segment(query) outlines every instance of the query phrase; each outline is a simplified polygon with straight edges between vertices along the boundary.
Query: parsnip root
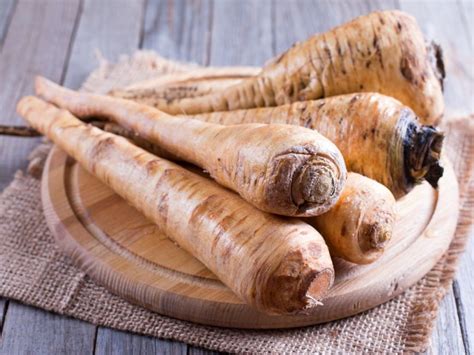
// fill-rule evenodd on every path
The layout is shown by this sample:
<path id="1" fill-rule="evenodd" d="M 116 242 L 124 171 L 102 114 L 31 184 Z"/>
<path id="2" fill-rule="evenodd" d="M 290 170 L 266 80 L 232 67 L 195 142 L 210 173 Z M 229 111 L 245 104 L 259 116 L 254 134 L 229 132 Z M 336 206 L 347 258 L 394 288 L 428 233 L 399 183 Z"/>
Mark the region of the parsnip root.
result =
<path id="1" fill-rule="evenodd" d="M 331 255 L 340 257 L 348 261 L 359 264 L 366 264 L 374 262 L 382 255 L 386 246 L 391 238 L 396 215 L 395 199 L 387 188 L 371 179 L 355 173 L 348 173 L 348 179 L 340 198 L 335 206 L 328 212 L 322 215 L 305 219 L 309 223 L 315 227 L 324 237 L 328 245 Z"/>
<path id="2" fill-rule="evenodd" d="M 435 188 L 444 171 L 439 162 L 444 134 L 433 126 L 421 125 L 416 115 L 412 110 L 393 98 L 375 93 L 360 93 L 336 96 L 318 100 L 298 102 L 273 108 L 263 108 L 211 113 L 189 116 L 199 120 L 226 125 L 244 124 L 254 122 L 272 124 L 287 124 L 303 126 L 317 131 L 336 144 L 344 156 L 347 169 L 369 177 L 388 187 L 397 198 L 403 196 L 417 184 L 425 179 Z"/>
<path id="3" fill-rule="evenodd" d="M 170 116 L 151 107 L 126 100 L 106 96 L 75 92 L 61 87 L 43 78 L 37 78 L 36 85 L 37 94 L 60 107 L 67 109 L 78 117 L 95 116 L 105 117 L 134 132 L 142 138 L 155 144 L 162 149 L 165 156 L 176 158 L 195 164 L 208 171 L 217 182 L 237 192 L 245 199 L 262 210 L 288 216 L 313 216 L 326 212 L 337 201 L 346 178 L 346 170 L 343 157 L 334 144 L 313 130 L 295 126 L 284 125 L 250 124 L 234 126 L 225 126 L 203 122 L 185 117 Z"/>
<path id="4" fill-rule="evenodd" d="M 135 146 L 127 140 L 81 122 L 67 111 L 59 109 L 35 97 L 25 97 L 17 105 L 17 112 L 28 121 L 31 126 L 52 140 L 88 170 L 151 220 L 155 222 L 162 231 L 202 262 L 244 301 L 262 311 L 271 314 L 289 314 L 308 310 L 317 306 L 333 282 L 334 271 L 326 244 L 318 232 L 307 224 L 295 219 L 284 219 L 259 211 L 233 193 L 204 178 L 190 172 L 173 163 L 157 157 Z"/>
<path id="5" fill-rule="evenodd" d="M 354 92 L 377 92 L 394 97 L 414 110 L 424 124 L 437 124 L 441 118 L 444 110 L 444 102 L 442 94 L 443 81 L 445 74 L 441 50 L 439 46 L 426 43 L 414 17 L 399 11 L 381 11 L 359 17 L 328 32 L 314 35 L 304 42 L 296 44 L 287 51 L 266 65 L 258 75 L 245 79 L 241 83 L 207 95 L 170 101 L 157 99 L 153 103 L 158 109 L 174 114 L 192 114 L 216 111 L 224 111 L 269 106 L 276 106 L 299 101 L 311 100 Z M 110 94 L 117 96 L 125 96 L 130 95 L 125 91 L 116 90 Z"/>

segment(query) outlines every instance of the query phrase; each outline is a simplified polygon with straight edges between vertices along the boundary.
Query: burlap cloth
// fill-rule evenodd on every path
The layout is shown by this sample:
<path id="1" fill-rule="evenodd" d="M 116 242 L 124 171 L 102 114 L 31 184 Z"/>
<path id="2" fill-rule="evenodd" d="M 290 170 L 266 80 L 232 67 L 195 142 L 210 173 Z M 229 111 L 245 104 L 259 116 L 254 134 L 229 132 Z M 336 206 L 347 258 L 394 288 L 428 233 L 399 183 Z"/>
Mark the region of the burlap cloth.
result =
<path id="1" fill-rule="evenodd" d="M 424 350 L 427 346 L 440 302 L 450 285 L 457 266 L 460 253 L 464 250 L 473 221 L 474 186 L 473 181 L 474 126 L 472 117 L 448 121 L 443 128 L 447 131 L 446 150 L 453 163 L 460 183 L 461 203 L 460 218 L 455 237 L 448 252 L 422 280 L 398 297 L 378 307 L 353 317 L 321 325 L 289 330 L 253 331 L 218 328 L 199 325 L 162 316 L 130 303 L 112 294 L 92 280 L 57 249 L 43 215 L 40 196 L 40 181 L 33 176 L 38 176 L 47 147 L 43 147 L 33 154 L 30 174 L 17 173 L 14 180 L 0 195 L 0 295 L 61 314 L 72 316 L 95 324 L 163 338 L 176 340 L 211 349 L 230 352 L 341 353 L 365 352 L 374 353 L 386 352 L 393 353 Z M 84 85 L 83 90 L 103 92 L 115 87 L 168 72 L 188 70 L 190 66 L 167 61 L 149 52 L 140 52 L 129 58 L 124 58 L 116 64 L 102 63 L 99 69 L 92 73 Z"/>

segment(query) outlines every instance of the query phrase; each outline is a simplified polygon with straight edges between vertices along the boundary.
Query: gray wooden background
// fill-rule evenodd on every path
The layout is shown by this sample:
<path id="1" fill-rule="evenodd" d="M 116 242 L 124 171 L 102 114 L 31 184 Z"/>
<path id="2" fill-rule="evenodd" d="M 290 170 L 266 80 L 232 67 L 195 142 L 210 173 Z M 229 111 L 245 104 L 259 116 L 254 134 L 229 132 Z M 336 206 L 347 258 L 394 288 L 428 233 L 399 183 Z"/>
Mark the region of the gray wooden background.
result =
<path id="1" fill-rule="evenodd" d="M 113 62 L 120 54 L 131 53 L 139 48 L 153 49 L 170 58 L 196 62 L 206 65 L 262 65 L 266 60 L 288 48 L 294 41 L 301 40 L 318 31 L 324 31 L 355 16 L 379 9 L 401 9 L 416 16 L 425 34 L 441 43 L 444 49 L 447 67 L 446 99 L 449 114 L 464 114 L 474 111 L 473 82 L 473 1 L 383 0 L 353 1 L 213 0 L 203 1 L 129 0 L 0 0 L 0 124 L 23 124 L 15 113 L 15 103 L 23 95 L 32 93 L 32 78 L 37 73 L 73 88 L 78 87 L 90 71 L 97 66 L 96 50 Z M 205 353 L 206 351 L 179 343 L 120 332 L 38 310 L 12 301 L 0 299 L 0 354 L 105 353 Z M 469 249 L 463 257 L 460 271 L 442 304 L 432 341 L 431 352 L 442 354 L 460 354 L 474 352 L 474 242 L 472 239 Z M 15 170 L 25 168 L 28 152 L 37 144 L 38 140 L 0 137 L 0 191 L 12 180 Z"/>

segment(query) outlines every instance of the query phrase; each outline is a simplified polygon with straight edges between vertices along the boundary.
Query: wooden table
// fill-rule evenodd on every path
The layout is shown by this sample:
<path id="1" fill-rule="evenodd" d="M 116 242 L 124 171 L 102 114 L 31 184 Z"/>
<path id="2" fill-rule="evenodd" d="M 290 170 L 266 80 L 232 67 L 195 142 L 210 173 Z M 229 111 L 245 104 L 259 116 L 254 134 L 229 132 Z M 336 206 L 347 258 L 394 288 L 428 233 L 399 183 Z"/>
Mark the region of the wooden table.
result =
<path id="1" fill-rule="evenodd" d="M 23 95 L 32 93 L 32 79 L 35 74 L 42 74 L 69 87 L 76 88 L 97 65 L 97 49 L 105 58 L 115 61 L 120 54 L 131 53 L 139 48 L 152 49 L 169 58 L 209 65 L 262 65 L 266 60 L 288 48 L 295 41 L 304 39 L 313 33 L 326 30 L 353 17 L 377 9 L 402 9 L 415 15 L 427 35 L 441 43 L 445 52 L 448 76 L 445 88 L 448 113 L 461 114 L 474 112 L 473 83 L 473 1 L 416 1 L 402 0 L 336 1 L 230 0 L 174 1 L 142 0 L 0 0 L 0 124 L 22 124 L 15 112 L 15 103 Z M 37 354 L 65 352 L 70 353 L 205 353 L 206 351 L 178 343 L 113 330 L 39 310 L 12 301 L 0 299 L 0 354 L 31 353 Z M 432 338 L 431 351 L 442 354 L 460 354 L 474 350 L 474 241 L 471 237 L 470 246 L 462 259 L 460 271 L 443 302 Z M 0 190 L 4 188 L 12 178 L 15 170 L 25 168 L 29 151 L 38 143 L 38 139 L 7 138 L 0 138 Z"/>

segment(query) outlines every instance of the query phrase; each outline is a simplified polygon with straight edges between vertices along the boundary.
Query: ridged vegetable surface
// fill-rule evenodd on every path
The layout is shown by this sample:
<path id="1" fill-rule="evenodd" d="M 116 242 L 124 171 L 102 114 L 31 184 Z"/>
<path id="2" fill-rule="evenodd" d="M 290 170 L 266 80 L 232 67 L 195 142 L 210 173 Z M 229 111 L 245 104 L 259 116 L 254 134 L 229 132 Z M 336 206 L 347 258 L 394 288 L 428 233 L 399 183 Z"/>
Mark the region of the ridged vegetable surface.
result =
<path id="1" fill-rule="evenodd" d="M 148 106 L 125 100 L 107 96 L 75 92 L 61 87 L 43 78 L 38 78 L 36 84 L 37 93 L 49 101 L 72 112 L 78 117 L 100 116 L 114 121 L 161 148 L 165 154 L 197 165 L 208 171 L 217 182 L 237 192 L 245 199 L 262 210 L 288 216 L 313 216 L 326 212 L 337 201 L 346 178 L 346 169 L 342 155 L 333 143 L 313 130 L 289 125 L 253 123 L 241 125 L 227 126 L 203 122 L 186 117 L 174 117 Z"/>
<path id="2" fill-rule="evenodd" d="M 272 314 L 286 314 L 308 310 L 316 306 L 333 282 L 334 271 L 327 247 L 321 236 L 314 228 L 299 220 L 279 217 L 259 211 L 236 195 L 207 179 L 192 173 L 177 165 L 144 151 L 123 138 L 83 123 L 69 113 L 34 97 L 25 97 L 18 103 L 17 110 L 32 126 L 49 138 L 76 160 L 87 170 L 113 189 L 117 193 L 151 220 L 168 236 L 202 262 L 244 301 L 262 311 Z"/>
<path id="3" fill-rule="evenodd" d="M 331 255 L 340 257 L 347 261 L 359 264 L 368 264 L 378 259 L 383 253 L 391 237 L 396 216 L 395 199 L 387 188 L 373 180 L 355 173 L 349 173 L 344 189 L 337 203 L 327 213 L 304 220 L 315 227 L 324 237 L 328 245 Z"/>
<path id="4" fill-rule="evenodd" d="M 441 51 L 438 45 L 426 43 L 422 33 L 413 16 L 399 11 L 381 11 L 359 17 L 328 32 L 314 35 L 305 41 L 295 45 L 265 66 L 259 74 L 243 80 L 237 84 L 204 96 L 172 100 L 165 100 L 148 96 L 146 102 L 164 111 L 174 114 L 192 114 L 216 111 L 224 111 L 269 106 L 276 106 L 298 101 L 310 100 L 354 92 L 377 92 L 394 97 L 406 105 L 412 108 L 425 124 L 434 124 L 439 122 L 444 110 L 444 102 L 442 92 L 442 83 L 445 75 Z M 110 94 L 140 101 L 134 92 L 116 90 Z"/>
<path id="5" fill-rule="evenodd" d="M 342 95 L 318 100 L 298 102 L 273 108 L 263 108 L 211 113 L 191 116 L 196 119 L 226 125 L 242 124 L 251 122 L 288 124 L 301 126 L 313 129 L 334 142 L 343 154 L 348 171 L 356 172 L 376 180 L 389 188 L 396 197 L 402 196 L 411 190 L 414 185 L 425 179 L 435 188 L 443 172 L 439 162 L 443 138 L 443 133 L 431 126 L 421 124 L 413 111 L 393 98 L 374 93 L 361 93 Z"/>

